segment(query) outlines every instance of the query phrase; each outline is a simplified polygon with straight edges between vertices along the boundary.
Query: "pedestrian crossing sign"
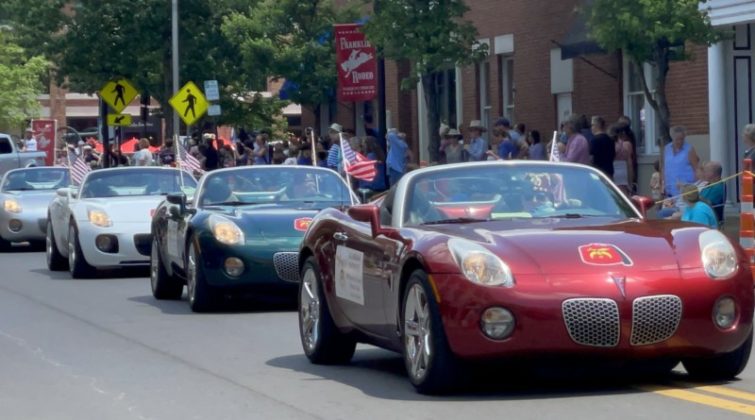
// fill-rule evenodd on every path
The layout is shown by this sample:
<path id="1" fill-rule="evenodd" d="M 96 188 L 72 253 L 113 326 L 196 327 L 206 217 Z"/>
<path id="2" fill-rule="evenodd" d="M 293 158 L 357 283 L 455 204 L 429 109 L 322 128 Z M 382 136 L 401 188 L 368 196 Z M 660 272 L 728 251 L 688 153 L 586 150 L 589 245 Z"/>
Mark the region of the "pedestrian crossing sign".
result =
<path id="1" fill-rule="evenodd" d="M 208 103 L 203 93 L 193 82 L 189 81 L 168 101 L 179 115 L 186 125 L 192 125 L 204 115 L 208 108 Z"/>
<path id="2" fill-rule="evenodd" d="M 123 78 L 108 81 L 99 92 L 100 97 L 119 114 L 132 102 L 139 92 L 131 85 L 129 81 Z"/>

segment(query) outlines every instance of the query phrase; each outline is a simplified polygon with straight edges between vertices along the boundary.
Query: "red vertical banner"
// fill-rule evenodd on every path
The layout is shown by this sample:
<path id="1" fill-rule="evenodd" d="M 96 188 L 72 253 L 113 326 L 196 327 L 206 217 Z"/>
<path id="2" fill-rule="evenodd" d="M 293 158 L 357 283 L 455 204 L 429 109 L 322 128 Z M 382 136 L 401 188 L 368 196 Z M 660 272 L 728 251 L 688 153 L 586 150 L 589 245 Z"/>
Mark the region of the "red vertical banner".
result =
<path id="1" fill-rule="evenodd" d="M 360 30 L 360 25 L 354 24 L 340 24 L 334 26 L 338 80 L 338 101 L 350 102 L 371 101 L 377 94 L 377 65 L 375 48 L 366 40 L 365 36 Z"/>
<path id="2" fill-rule="evenodd" d="M 57 125 L 57 121 L 50 119 L 39 119 L 37 120 L 32 120 L 31 127 L 33 134 L 37 140 L 37 150 L 46 152 L 45 164 L 48 166 L 54 165 Z"/>

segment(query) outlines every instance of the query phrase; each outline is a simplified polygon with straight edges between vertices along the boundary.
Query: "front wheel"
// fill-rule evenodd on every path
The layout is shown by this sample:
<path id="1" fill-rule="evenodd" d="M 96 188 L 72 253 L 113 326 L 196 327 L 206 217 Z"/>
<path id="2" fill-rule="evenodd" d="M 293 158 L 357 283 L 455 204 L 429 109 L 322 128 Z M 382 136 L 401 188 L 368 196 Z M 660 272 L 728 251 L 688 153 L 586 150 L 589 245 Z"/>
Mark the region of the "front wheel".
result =
<path id="1" fill-rule="evenodd" d="M 437 394 L 452 391 L 458 378 L 458 362 L 448 344 L 441 320 L 439 307 L 435 301 L 425 271 L 417 270 L 412 273 L 407 285 L 403 300 L 402 311 L 403 354 L 406 367 L 410 380 L 418 392 L 425 394 Z"/>
<path id="2" fill-rule="evenodd" d="M 217 292 L 211 286 L 207 284 L 202 268 L 201 257 L 193 239 L 192 238 L 187 254 L 187 289 L 190 307 L 193 312 L 208 312 L 214 309 L 217 301 Z"/>
<path id="3" fill-rule="evenodd" d="M 159 300 L 176 300 L 180 299 L 183 292 L 183 284 L 173 276 L 169 275 L 160 256 L 159 245 L 159 241 L 155 237 L 152 244 L 150 264 L 150 276 L 152 293 L 155 298 Z"/>
<path id="4" fill-rule="evenodd" d="M 87 262 L 81 248 L 77 229 L 75 225 L 71 224 L 69 228 L 68 247 L 68 258 L 69 272 L 73 278 L 88 278 L 93 276 L 95 272 L 95 268 Z"/>
<path id="5" fill-rule="evenodd" d="M 334 322 L 327 304 L 320 277 L 320 271 L 317 267 L 314 257 L 309 257 L 303 266 L 299 291 L 299 321 L 300 337 L 305 354 L 312 363 L 319 364 L 335 364 L 348 363 L 353 356 L 357 342 L 351 337 L 340 332 Z"/>
<path id="6" fill-rule="evenodd" d="M 689 375 L 695 378 L 714 381 L 719 380 L 730 380 L 734 378 L 744 370 L 748 362 L 751 351 L 753 339 L 753 332 L 751 331 L 746 341 L 738 348 L 732 352 L 709 358 L 703 358 L 687 359 L 682 362 Z"/>
<path id="7" fill-rule="evenodd" d="M 47 267 L 51 271 L 60 271 L 64 270 L 68 267 L 66 258 L 62 255 L 58 249 L 52 226 L 52 221 L 48 219 L 46 231 L 46 245 L 45 243 Z"/>

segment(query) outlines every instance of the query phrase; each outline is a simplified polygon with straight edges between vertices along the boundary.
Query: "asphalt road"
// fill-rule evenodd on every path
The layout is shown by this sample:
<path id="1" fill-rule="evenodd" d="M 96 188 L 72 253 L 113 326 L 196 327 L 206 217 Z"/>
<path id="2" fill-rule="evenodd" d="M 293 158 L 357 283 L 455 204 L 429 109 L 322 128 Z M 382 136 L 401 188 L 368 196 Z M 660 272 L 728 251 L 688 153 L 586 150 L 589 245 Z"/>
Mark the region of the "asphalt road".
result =
<path id="1" fill-rule="evenodd" d="M 725 419 L 755 415 L 755 363 L 735 382 L 705 386 L 687 383 L 682 372 L 660 381 L 600 378 L 556 367 L 534 371 L 533 379 L 520 375 L 515 376 L 500 368 L 485 373 L 467 390 L 450 397 L 427 397 L 416 394 L 404 375 L 402 361 L 397 355 L 367 346 L 360 347 L 351 366 L 323 367 L 310 365 L 301 353 L 296 316 L 291 307 L 264 305 L 249 301 L 236 304 L 232 311 L 207 315 L 191 314 L 185 302 L 157 302 L 151 297 L 148 279 L 137 272 L 91 280 L 71 280 L 66 273 L 51 273 L 46 270 L 43 253 L 20 249 L 0 256 L 0 419 L 270 419 L 322 418 L 327 419 L 447 419 L 520 418 L 526 419 L 615 418 Z"/>

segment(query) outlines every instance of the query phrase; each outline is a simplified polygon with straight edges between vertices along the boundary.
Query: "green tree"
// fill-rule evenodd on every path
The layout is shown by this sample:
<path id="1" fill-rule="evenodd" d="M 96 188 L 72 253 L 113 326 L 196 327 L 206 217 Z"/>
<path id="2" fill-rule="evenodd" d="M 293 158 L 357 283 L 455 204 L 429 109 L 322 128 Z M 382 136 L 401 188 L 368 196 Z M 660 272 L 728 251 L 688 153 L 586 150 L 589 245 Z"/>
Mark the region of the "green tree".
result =
<path id="1" fill-rule="evenodd" d="M 43 76 L 47 73 L 49 66 L 48 62 L 41 56 L 29 56 L 25 50 L 13 42 L 12 34 L 7 30 L 0 29 L 0 127 L 11 131 L 19 129 L 25 124 L 27 120 L 39 116 L 40 107 L 36 97 L 44 91 L 44 86 L 41 81 Z"/>
<path id="2" fill-rule="evenodd" d="M 319 105 L 331 100 L 337 81 L 335 54 L 332 35 L 333 24 L 352 22 L 358 15 L 357 8 L 361 2 L 354 2 L 351 7 L 336 8 L 331 0 L 262 0 L 243 11 L 230 14 L 222 23 L 222 31 L 240 53 L 242 58 L 238 71 L 251 72 L 263 67 L 270 76 L 292 82 L 292 89 L 288 92 L 291 100 L 311 109 L 318 117 Z"/>
<path id="3" fill-rule="evenodd" d="M 437 133 L 440 124 L 442 72 L 457 65 L 468 65 L 483 59 L 487 54 L 487 46 L 476 42 L 478 32 L 471 22 L 464 20 L 464 14 L 469 10 L 463 0 L 380 0 L 379 6 L 365 28 L 368 39 L 377 46 L 381 54 L 386 58 L 398 61 L 409 60 L 412 66 L 412 76 L 402 81 L 402 88 L 411 89 L 419 79 L 422 84 L 427 109 L 430 133 Z M 428 151 L 432 161 L 437 161 L 439 156 L 439 138 L 431 134 Z"/>
<path id="4" fill-rule="evenodd" d="M 682 51 L 685 44 L 711 45 L 721 39 L 721 34 L 712 28 L 707 10 L 700 6 L 708 0 L 594 0 L 587 9 L 588 23 L 591 37 L 606 51 L 620 50 L 636 69 L 639 75 L 643 75 L 643 64 L 648 63 L 652 66 L 655 85 L 654 92 L 649 88 L 649 84 L 645 77 L 640 77 L 644 91 L 646 100 L 657 113 L 664 142 L 661 146 L 661 154 L 669 134 L 671 115 L 666 95 L 667 77 L 670 68 L 669 64 L 672 59 L 686 59 L 690 57 Z"/>
<path id="5" fill-rule="evenodd" d="M 40 46 L 56 67 L 56 74 L 60 82 L 65 80 L 70 88 L 84 93 L 95 93 L 109 79 L 122 75 L 132 81 L 139 90 L 157 99 L 171 132 L 171 110 L 168 100 L 172 95 L 171 46 L 171 2 L 163 0 L 81 0 L 74 2 L 55 0 L 33 2 L 30 8 L 27 0 L 8 0 L 11 20 L 27 44 Z M 239 71 L 242 57 L 219 31 L 224 15 L 249 7 L 249 1 L 233 0 L 183 0 L 179 3 L 180 73 L 181 85 L 190 79 L 200 84 L 203 80 L 217 79 L 221 87 L 221 100 L 224 110 L 220 123 L 241 123 L 250 121 L 245 112 L 262 112 L 258 119 L 265 120 L 279 112 L 284 103 L 269 98 L 255 98 L 264 104 L 242 103 L 233 99 L 241 95 L 245 95 L 260 78 L 264 78 L 263 69 L 245 72 Z M 70 5 L 61 8 L 61 2 Z"/>

